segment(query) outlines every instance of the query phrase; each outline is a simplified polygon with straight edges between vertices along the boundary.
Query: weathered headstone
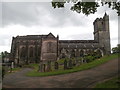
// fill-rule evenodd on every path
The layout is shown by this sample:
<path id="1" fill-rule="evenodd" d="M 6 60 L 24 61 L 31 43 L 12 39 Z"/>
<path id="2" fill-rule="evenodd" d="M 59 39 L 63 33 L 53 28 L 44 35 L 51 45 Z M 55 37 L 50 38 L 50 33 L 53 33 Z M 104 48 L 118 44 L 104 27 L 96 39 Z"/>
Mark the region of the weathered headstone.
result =
<path id="1" fill-rule="evenodd" d="M 51 71 L 51 61 L 48 61 L 47 64 L 46 71 L 49 71 L 47 72 Z"/>
<path id="2" fill-rule="evenodd" d="M 12 61 L 10 67 L 10 72 L 12 72 L 12 70 L 14 67 L 14 63 Z"/>
<path id="3" fill-rule="evenodd" d="M 14 62 L 11 63 L 11 68 L 14 68 Z"/>
<path id="4" fill-rule="evenodd" d="M 73 65 L 72 62 L 71 58 L 68 62 L 68 67 L 71 69 Z"/>
<path id="5" fill-rule="evenodd" d="M 74 59 L 73 61 L 73 66 L 75 66 L 76 65 L 76 61 Z"/>
<path id="6" fill-rule="evenodd" d="M 39 65 L 38 68 L 38 72 L 41 72 L 41 65 Z"/>
<path id="7" fill-rule="evenodd" d="M 85 63 L 86 63 L 86 58 L 82 61 Z"/>
<path id="8" fill-rule="evenodd" d="M 40 72 L 44 72 L 43 68 L 44 70 L 44 67 L 42 63 L 39 65 L 39 70 Z"/>
<path id="9" fill-rule="evenodd" d="M 84 60 L 82 57 L 81 64 L 83 64 L 83 60 Z"/>
<path id="10" fill-rule="evenodd" d="M 58 70 L 59 66 L 58 67 L 58 62 L 55 62 L 54 68 L 56 69 L 54 70 Z"/>
<path id="11" fill-rule="evenodd" d="M 79 66 L 80 65 L 79 62 L 78 58 L 76 58 L 76 66 Z"/>
<path id="12" fill-rule="evenodd" d="M 47 65 L 43 64 L 43 72 L 47 71 L 46 70 L 46 66 Z"/>
<path id="13" fill-rule="evenodd" d="M 78 61 L 78 67 L 81 63 L 81 60 L 79 58 Z"/>
<path id="14" fill-rule="evenodd" d="M 64 63 L 64 70 L 67 69 L 67 60 L 65 58 Z"/>

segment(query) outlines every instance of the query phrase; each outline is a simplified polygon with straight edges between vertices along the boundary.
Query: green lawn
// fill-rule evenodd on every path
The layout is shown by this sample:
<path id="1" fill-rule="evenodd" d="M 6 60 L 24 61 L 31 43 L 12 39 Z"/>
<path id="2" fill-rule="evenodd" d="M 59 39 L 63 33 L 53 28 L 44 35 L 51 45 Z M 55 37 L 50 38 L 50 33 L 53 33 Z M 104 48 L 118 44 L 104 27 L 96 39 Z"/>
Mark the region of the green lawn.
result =
<path id="1" fill-rule="evenodd" d="M 13 68 L 12 71 L 18 71 L 22 69 L 18 67 L 19 68 Z"/>
<path id="2" fill-rule="evenodd" d="M 6 70 L 5 74 L 8 74 L 16 72 L 21 70 L 23 68 L 17 67 L 18 68 L 13 68 L 11 73 L 11 69 L 10 68 L 8 69 L 9 68 L 5 69 Z"/>
<path id="3" fill-rule="evenodd" d="M 97 88 L 120 88 L 120 77 L 115 77 L 111 79 L 101 83 L 99 83 L 94 87 Z"/>
<path id="4" fill-rule="evenodd" d="M 74 68 L 65 70 L 61 69 L 62 70 L 54 70 L 50 72 L 38 72 L 38 66 L 35 65 L 35 67 L 33 71 L 27 73 L 26 75 L 29 76 L 36 76 L 34 77 L 39 76 L 45 76 L 56 75 L 65 74 L 69 73 L 76 72 L 88 69 L 95 67 L 106 62 L 115 58 L 118 58 L 118 54 L 110 54 L 112 55 L 102 57 L 102 58 L 92 61 L 93 62 L 83 64 L 79 66 L 75 66 Z"/>

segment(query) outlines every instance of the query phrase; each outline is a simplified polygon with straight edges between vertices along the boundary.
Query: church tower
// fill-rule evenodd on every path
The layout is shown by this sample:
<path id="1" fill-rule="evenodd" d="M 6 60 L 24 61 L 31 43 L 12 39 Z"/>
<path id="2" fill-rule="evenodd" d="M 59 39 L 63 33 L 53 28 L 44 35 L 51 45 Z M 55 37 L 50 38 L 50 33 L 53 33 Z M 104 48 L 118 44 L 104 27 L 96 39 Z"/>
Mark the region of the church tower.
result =
<path id="1" fill-rule="evenodd" d="M 98 42 L 100 46 L 104 48 L 105 52 L 103 53 L 108 54 L 112 53 L 111 52 L 110 38 L 109 24 L 109 15 L 108 15 L 105 13 L 103 17 L 104 18 L 98 18 L 93 22 L 94 28 L 94 40 Z"/>

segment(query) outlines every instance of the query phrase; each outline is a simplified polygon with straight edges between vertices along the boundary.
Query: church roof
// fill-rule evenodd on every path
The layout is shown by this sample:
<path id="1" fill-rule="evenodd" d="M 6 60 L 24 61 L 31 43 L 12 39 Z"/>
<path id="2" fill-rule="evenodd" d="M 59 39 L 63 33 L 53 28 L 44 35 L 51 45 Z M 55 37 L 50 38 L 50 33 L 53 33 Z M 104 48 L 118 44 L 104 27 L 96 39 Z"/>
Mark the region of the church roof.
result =
<path id="1" fill-rule="evenodd" d="M 59 43 L 96 43 L 96 41 L 94 40 L 59 40 Z"/>
<path id="2" fill-rule="evenodd" d="M 55 37 L 51 32 L 47 35 L 31 35 L 21 36 L 17 36 L 16 39 L 28 39 L 26 40 L 31 39 L 31 40 L 43 38 L 48 38 L 52 37 L 55 38 Z"/>

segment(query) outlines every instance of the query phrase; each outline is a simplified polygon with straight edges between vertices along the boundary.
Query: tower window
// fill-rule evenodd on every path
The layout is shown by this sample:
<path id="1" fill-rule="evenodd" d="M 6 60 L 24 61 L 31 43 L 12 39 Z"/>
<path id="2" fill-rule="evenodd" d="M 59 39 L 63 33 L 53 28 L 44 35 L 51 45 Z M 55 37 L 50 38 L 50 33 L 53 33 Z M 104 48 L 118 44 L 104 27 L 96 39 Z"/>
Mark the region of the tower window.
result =
<path id="1" fill-rule="evenodd" d="M 103 22 L 100 23 L 103 25 Z"/>

